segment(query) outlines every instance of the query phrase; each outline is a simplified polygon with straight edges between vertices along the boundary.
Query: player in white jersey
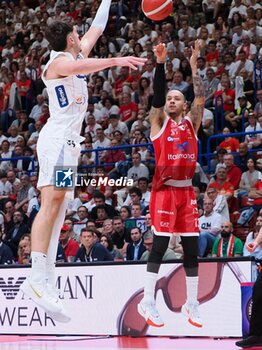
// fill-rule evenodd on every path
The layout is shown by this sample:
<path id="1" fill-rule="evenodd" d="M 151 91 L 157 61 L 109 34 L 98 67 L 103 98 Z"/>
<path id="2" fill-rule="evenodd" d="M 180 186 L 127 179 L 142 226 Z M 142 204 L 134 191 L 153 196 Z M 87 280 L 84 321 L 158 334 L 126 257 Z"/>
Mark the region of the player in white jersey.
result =
<path id="1" fill-rule="evenodd" d="M 70 318 L 59 299 L 55 286 L 55 262 L 59 235 L 64 219 L 69 197 L 67 189 L 56 190 L 54 184 L 54 172 L 56 166 L 72 167 L 77 165 L 77 160 L 80 153 L 80 143 L 82 139 L 79 135 L 87 106 L 88 97 L 86 83 L 84 79 L 84 75 L 114 66 L 127 66 L 133 69 L 143 65 L 147 59 L 132 57 L 122 57 L 103 59 L 87 58 L 99 37 L 103 32 L 108 19 L 111 0 L 102 0 L 102 1 L 90 28 L 80 41 L 76 28 L 66 22 L 55 22 L 46 30 L 46 37 L 52 47 L 51 57 L 43 72 L 43 80 L 47 87 L 49 98 L 50 117 L 40 134 L 37 147 L 40 169 L 38 186 L 41 190 L 41 207 L 32 227 L 31 253 L 32 263 L 30 275 L 21 286 L 21 290 L 35 302 L 45 310 L 47 314 L 55 320 L 62 322 L 69 322 Z"/>

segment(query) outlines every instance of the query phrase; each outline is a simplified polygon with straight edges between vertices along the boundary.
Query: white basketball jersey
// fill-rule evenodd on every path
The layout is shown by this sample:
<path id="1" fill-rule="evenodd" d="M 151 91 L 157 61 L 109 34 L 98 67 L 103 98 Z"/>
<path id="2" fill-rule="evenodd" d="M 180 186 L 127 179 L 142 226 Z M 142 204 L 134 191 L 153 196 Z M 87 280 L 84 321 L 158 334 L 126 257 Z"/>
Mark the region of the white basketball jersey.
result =
<path id="1" fill-rule="evenodd" d="M 58 138 L 71 139 L 81 142 L 83 139 L 80 135 L 83 120 L 85 116 L 88 104 L 88 95 L 87 84 L 85 79 L 85 75 L 70 76 L 62 78 L 46 80 L 45 77 L 45 73 L 50 64 L 59 56 L 67 56 L 73 61 L 75 60 L 72 54 L 65 52 L 61 52 L 51 51 L 50 59 L 46 65 L 43 72 L 42 77 L 44 84 L 46 85 L 49 98 L 49 103 L 50 117 L 41 132 L 41 134 L 46 134 L 44 135 Z"/>

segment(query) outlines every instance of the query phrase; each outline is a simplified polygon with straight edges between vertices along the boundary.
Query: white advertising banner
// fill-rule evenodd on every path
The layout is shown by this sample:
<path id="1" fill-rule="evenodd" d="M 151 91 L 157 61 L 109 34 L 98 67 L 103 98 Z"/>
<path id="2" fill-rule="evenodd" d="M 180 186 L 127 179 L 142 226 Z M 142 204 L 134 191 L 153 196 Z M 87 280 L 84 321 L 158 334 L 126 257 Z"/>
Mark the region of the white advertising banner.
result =
<path id="1" fill-rule="evenodd" d="M 247 261 L 234 261 L 225 263 L 217 262 L 200 263 L 200 274 L 199 291 L 200 311 L 204 324 L 203 328 L 199 329 L 190 325 L 181 313 L 181 307 L 185 301 L 186 295 L 184 270 L 181 264 L 162 264 L 160 271 L 156 289 L 156 301 L 158 309 L 165 323 L 164 328 L 149 327 L 138 313 L 136 308 L 143 295 L 146 265 L 142 264 L 92 265 L 57 267 L 57 284 L 61 291 L 64 304 L 72 318 L 70 322 L 66 324 L 55 322 L 49 317 L 29 299 L 19 291 L 19 287 L 29 270 L 25 268 L 2 268 L 0 276 L 0 324 L 1 334 L 37 334 L 82 335 L 134 335 L 138 336 L 149 335 L 182 336 L 212 336 L 216 337 L 227 336 L 241 336 L 241 282 L 251 281 L 251 263 Z"/>

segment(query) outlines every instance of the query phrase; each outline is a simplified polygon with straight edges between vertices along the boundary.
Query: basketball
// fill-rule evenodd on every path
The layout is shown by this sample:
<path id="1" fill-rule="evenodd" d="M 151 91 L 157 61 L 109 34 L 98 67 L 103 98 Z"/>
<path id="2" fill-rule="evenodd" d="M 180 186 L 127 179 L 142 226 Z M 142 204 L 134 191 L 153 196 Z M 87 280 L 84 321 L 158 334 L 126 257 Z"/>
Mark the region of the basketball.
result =
<path id="1" fill-rule="evenodd" d="M 159 21 L 164 19 L 168 16 L 169 16 L 173 9 L 173 4 L 172 0 L 142 0 L 142 11 L 144 12 L 145 16 L 152 20 L 157 21 Z"/>

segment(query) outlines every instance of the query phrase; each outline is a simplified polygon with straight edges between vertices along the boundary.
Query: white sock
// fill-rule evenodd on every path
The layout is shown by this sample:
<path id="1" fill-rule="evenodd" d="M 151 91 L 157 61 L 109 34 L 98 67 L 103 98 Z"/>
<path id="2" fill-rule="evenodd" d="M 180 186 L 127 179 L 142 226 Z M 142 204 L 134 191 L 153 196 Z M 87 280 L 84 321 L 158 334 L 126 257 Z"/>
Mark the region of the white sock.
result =
<path id="1" fill-rule="evenodd" d="M 51 285 L 55 286 L 56 281 L 55 270 L 55 265 L 58 245 L 61 228 L 63 224 L 65 219 L 65 215 L 68 204 L 68 200 L 66 197 L 60 207 L 59 212 L 55 221 L 52 231 L 51 237 L 48 248 L 46 264 L 46 277 L 48 281 Z"/>
<path id="2" fill-rule="evenodd" d="M 187 298 L 187 302 L 197 303 L 198 293 L 198 285 L 199 277 L 197 276 L 186 276 L 186 284 Z"/>
<path id="3" fill-rule="evenodd" d="M 143 302 L 146 304 L 154 303 L 155 299 L 154 297 L 155 293 L 155 289 L 158 273 L 146 272 L 146 278 L 144 290 L 144 295 Z"/>
<path id="4" fill-rule="evenodd" d="M 44 253 L 31 251 L 32 268 L 31 271 L 31 275 L 30 277 L 32 281 L 38 283 L 43 282 L 46 278 L 46 265 L 47 257 Z"/>

